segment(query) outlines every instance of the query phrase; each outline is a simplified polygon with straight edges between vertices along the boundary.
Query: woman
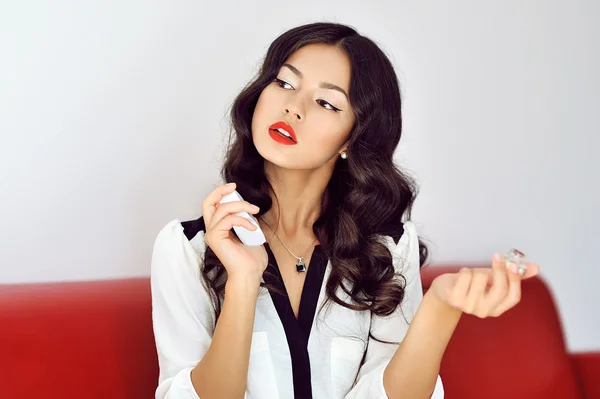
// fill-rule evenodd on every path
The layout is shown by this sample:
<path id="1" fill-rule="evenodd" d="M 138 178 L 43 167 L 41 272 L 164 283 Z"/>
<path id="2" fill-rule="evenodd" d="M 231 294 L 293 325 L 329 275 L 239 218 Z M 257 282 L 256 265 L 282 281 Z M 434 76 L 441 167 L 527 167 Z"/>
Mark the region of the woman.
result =
<path id="1" fill-rule="evenodd" d="M 416 191 L 414 183 L 394 166 L 393 155 L 401 136 L 401 102 L 397 79 L 390 61 L 374 43 L 346 25 L 318 23 L 301 26 L 284 33 L 271 44 L 259 74 L 235 100 L 232 111 L 233 137 L 223 169 L 223 179 L 231 184 L 219 186 L 204 199 L 201 219 L 184 222 L 173 220 L 162 229 L 155 242 L 151 273 L 154 329 L 161 370 L 156 398 L 417 398 L 443 398 L 443 388 L 438 373 L 444 350 L 463 312 L 483 317 L 500 315 L 519 301 L 521 277 L 512 263 L 508 269 L 502 256 L 496 254 L 489 269 L 463 269 L 458 273 L 439 276 L 423 297 L 419 271 L 428 254 L 409 218 Z M 231 229 L 237 225 L 253 231 L 256 227 L 235 213 L 243 211 L 256 216 L 268 242 L 260 246 L 243 246 Z M 236 189 L 245 200 L 218 205 L 222 197 Z M 529 264 L 525 279 L 538 273 L 536 264 Z"/>

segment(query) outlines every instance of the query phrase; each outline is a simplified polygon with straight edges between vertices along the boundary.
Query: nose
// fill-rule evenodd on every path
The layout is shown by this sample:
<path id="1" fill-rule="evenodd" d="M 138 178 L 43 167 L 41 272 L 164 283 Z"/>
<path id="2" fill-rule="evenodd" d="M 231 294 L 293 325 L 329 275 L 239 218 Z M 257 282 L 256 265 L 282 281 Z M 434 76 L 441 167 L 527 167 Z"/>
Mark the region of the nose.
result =
<path id="1" fill-rule="evenodd" d="M 298 121 L 299 120 L 302 120 L 303 118 L 301 115 L 300 111 L 294 107 L 290 106 L 286 106 L 284 109 L 284 110 L 286 114 L 290 114 L 296 117 Z"/>

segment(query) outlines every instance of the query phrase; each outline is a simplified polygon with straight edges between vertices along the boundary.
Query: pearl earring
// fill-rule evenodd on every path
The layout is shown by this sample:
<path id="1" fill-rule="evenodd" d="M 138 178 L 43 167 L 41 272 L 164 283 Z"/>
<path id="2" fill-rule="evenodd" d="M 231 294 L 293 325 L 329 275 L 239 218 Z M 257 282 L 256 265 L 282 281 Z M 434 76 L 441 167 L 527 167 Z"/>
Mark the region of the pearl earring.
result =
<path id="1" fill-rule="evenodd" d="M 342 159 L 347 159 L 348 155 L 347 155 L 346 151 L 343 151 L 340 155 Z"/>

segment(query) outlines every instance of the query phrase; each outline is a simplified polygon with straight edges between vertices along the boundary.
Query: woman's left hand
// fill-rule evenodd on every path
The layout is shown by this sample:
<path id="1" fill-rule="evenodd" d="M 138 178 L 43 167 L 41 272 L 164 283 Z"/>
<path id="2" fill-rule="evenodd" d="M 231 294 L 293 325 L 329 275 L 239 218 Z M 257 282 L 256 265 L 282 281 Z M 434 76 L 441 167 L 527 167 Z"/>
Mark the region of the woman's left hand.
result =
<path id="1" fill-rule="evenodd" d="M 539 266 L 534 263 L 526 263 L 527 271 L 523 277 L 517 271 L 516 265 L 512 264 L 507 269 L 503 255 L 495 254 L 493 260 L 491 268 L 463 268 L 457 273 L 444 274 L 435 278 L 430 288 L 439 300 L 465 313 L 474 315 L 480 318 L 493 317 L 499 316 L 516 305 L 521 300 L 521 280 L 536 276 L 539 272 Z"/>

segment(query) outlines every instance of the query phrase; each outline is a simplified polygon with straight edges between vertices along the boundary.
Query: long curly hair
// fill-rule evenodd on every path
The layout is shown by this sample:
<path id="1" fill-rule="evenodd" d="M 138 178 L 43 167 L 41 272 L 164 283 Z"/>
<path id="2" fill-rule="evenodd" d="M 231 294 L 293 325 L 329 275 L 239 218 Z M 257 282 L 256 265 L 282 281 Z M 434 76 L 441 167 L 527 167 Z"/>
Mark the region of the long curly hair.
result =
<path id="1" fill-rule="evenodd" d="M 347 308 L 359 311 L 369 310 L 377 315 L 389 315 L 398 307 L 404 296 L 405 280 L 395 272 L 390 251 L 380 238 L 383 227 L 410 219 L 411 209 L 417 193 L 416 182 L 394 164 L 393 156 L 402 133 L 401 96 L 397 77 L 389 59 L 373 41 L 359 34 L 355 29 L 341 24 L 319 22 L 296 27 L 282 34 L 270 45 L 259 72 L 235 99 L 231 109 L 232 127 L 224 164 L 221 173 L 225 182 L 235 182 L 242 197 L 260 208 L 259 217 L 272 207 L 271 186 L 264 171 L 264 160 L 253 144 L 251 128 L 252 117 L 260 94 L 276 77 L 282 65 L 294 51 L 308 44 L 321 43 L 337 46 L 348 55 L 351 65 L 351 75 L 349 96 L 356 118 L 349 136 L 348 159 L 337 161 L 323 197 L 320 216 L 313 225 L 313 231 L 332 266 L 326 286 L 327 299 Z M 226 270 L 211 249 L 207 247 L 201 272 L 203 281 L 211 295 L 217 320 L 221 310 L 226 279 Z M 424 265 L 428 256 L 427 247 L 419 241 L 420 265 Z M 339 287 L 351 298 L 349 302 L 342 300 L 337 294 Z"/>

